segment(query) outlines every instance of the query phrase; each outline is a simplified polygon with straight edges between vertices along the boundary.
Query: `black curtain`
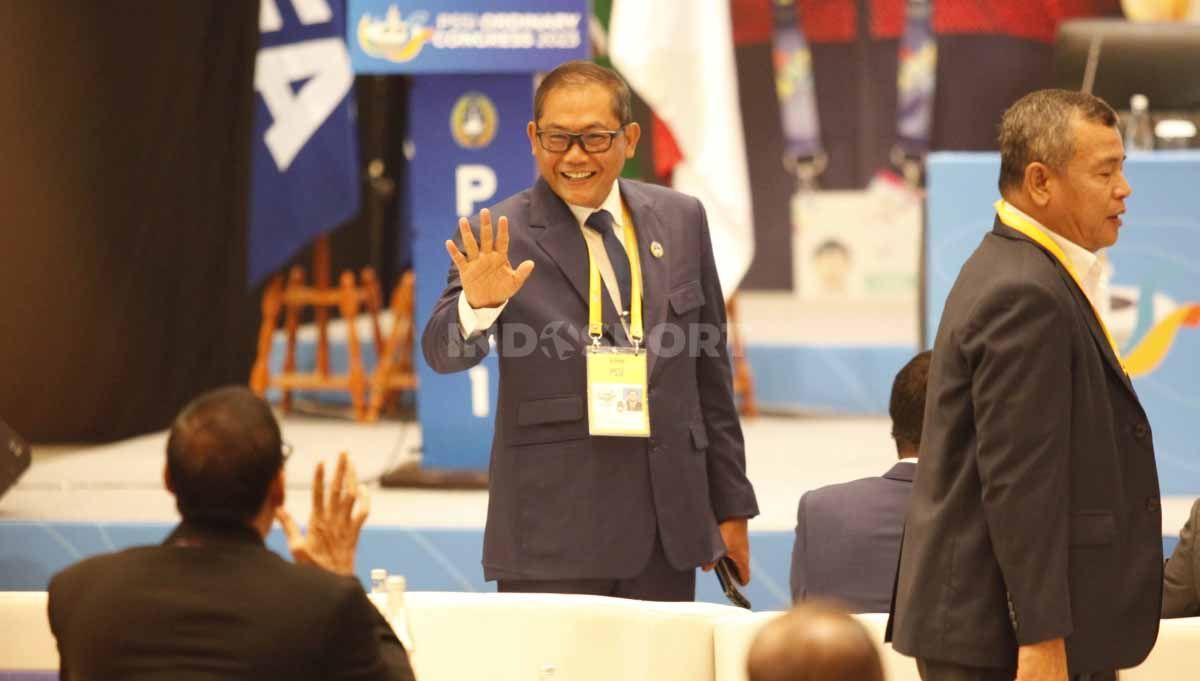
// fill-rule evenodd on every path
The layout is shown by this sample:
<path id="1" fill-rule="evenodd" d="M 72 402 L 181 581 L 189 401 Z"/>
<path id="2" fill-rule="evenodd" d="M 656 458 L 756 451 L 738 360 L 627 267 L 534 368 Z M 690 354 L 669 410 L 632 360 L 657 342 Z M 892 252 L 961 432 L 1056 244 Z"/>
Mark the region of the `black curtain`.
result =
<path id="1" fill-rule="evenodd" d="M 258 299 L 245 281 L 245 243 L 253 103 L 253 69 L 258 37 L 258 3 L 212 0 L 119 2 L 2 0 L 0 4 L 0 95 L 0 228 L 3 234 L 0 286 L 0 416 L 34 441 L 105 441 L 165 427 L 183 404 L 206 388 L 247 379 L 254 348 Z"/>

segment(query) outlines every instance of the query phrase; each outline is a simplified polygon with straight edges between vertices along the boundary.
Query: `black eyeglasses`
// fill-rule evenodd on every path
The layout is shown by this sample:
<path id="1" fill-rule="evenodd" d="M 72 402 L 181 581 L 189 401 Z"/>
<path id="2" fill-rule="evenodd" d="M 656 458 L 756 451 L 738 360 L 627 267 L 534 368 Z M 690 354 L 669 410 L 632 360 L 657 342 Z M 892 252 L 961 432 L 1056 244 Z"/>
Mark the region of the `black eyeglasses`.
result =
<path id="1" fill-rule="evenodd" d="M 579 144 L 584 151 L 590 153 L 599 153 L 608 151 L 611 147 L 616 136 L 624 132 L 623 128 L 616 130 L 593 130 L 582 133 L 572 133 L 556 130 L 536 130 L 536 135 L 542 148 L 550 153 L 566 153 L 573 144 Z"/>

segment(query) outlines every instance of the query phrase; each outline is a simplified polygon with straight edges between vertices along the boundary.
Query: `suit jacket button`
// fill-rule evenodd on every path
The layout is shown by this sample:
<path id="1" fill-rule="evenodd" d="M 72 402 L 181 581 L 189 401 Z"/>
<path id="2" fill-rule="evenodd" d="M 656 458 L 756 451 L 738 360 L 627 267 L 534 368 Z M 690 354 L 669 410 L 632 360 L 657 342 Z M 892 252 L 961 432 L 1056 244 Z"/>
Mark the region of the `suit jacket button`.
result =
<path id="1" fill-rule="evenodd" d="M 1149 434 L 1149 429 L 1144 423 L 1139 423 L 1134 426 L 1133 431 L 1134 436 L 1138 439 L 1142 439 L 1146 438 Z"/>
<path id="2" fill-rule="evenodd" d="M 1147 498 L 1145 505 L 1147 511 L 1152 512 L 1158 511 L 1160 508 L 1160 502 L 1159 498 L 1155 497 Z"/>

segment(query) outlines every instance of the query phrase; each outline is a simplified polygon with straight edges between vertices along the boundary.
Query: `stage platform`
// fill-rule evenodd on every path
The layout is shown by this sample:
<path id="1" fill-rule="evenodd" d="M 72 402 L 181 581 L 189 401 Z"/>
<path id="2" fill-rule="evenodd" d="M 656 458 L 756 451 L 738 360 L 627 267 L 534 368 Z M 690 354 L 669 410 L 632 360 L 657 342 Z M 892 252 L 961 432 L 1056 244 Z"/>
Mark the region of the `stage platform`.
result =
<path id="1" fill-rule="evenodd" d="M 83 557 L 138 544 L 160 542 L 178 519 L 172 498 L 162 485 L 166 433 L 157 433 L 103 446 L 35 446 L 33 468 L 0 501 L 0 590 L 43 590 L 52 574 Z M 309 516 L 312 471 L 318 460 L 330 461 L 343 449 L 351 455 L 371 493 L 371 513 L 360 544 L 357 572 L 365 581 L 370 568 L 381 567 L 406 576 L 410 590 L 493 591 L 494 584 L 484 583 L 480 561 L 487 492 L 381 489 L 377 483 L 379 475 L 399 463 L 420 457 L 421 437 L 415 421 L 394 420 L 365 425 L 325 416 L 292 414 L 281 418 L 284 437 L 295 449 L 287 464 L 288 490 L 287 508 L 302 522 Z M 887 418 L 799 418 L 765 417 L 744 421 L 748 472 L 758 493 L 762 514 L 750 523 L 753 579 L 747 593 L 757 610 L 780 609 L 788 604 L 788 572 L 797 501 L 804 491 L 827 484 L 882 474 L 896 461 Z M 1169 550 L 1190 509 L 1191 497 L 1164 498 L 1164 544 Z M 724 602 L 714 576 L 698 574 L 698 600 Z M 284 538 L 277 528 L 268 539 L 268 546 L 286 555 Z"/>

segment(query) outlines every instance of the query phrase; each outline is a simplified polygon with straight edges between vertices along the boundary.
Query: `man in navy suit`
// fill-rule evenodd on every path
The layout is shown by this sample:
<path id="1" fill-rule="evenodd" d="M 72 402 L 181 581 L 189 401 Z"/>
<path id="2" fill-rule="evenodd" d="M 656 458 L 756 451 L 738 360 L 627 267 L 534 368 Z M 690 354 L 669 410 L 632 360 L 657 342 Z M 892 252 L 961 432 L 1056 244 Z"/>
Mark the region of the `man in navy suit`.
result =
<path id="1" fill-rule="evenodd" d="M 835 598 L 853 612 L 888 612 L 899 554 L 900 542 L 921 439 L 926 387 L 931 353 L 926 350 L 912 359 L 895 376 L 888 411 L 892 420 L 892 433 L 900 460 L 884 475 L 823 487 L 806 493 L 800 498 L 791 567 L 791 591 L 794 601 L 816 598 Z"/>
<path id="2" fill-rule="evenodd" d="M 538 87 L 527 133 L 540 176 L 533 186 L 460 223 L 456 240 L 446 242 L 452 262 L 446 287 L 424 331 L 421 343 L 426 361 L 437 373 L 461 372 L 481 362 L 494 336 L 499 360 L 499 394 L 490 465 L 489 500 L 483 555 L 484 578 L 498 581 L 499 591 L 581 593 L 655 600 L 694 600 L 695 567 L 709 568 L 726 553 L 737 566 L 743 583 L 749 579 L 748 519 L 758 513 L 754 492 L 746 476 L 743 438 L 733 397 L 723 298 L 704 209 L 697 199 L 662 187 L 617 178 L 625 161 L 633 155 L 641 130 L 631 117 L 629 88 L 614 72 L 589 62 L 566 62 L 547 75 Z M 642 316 L 645 383 L 628 393 L 589 389 L 587 351 L 593 344 L 588 312 L 594 308 L 601 321 L 594 341 L 607 353 L 639 346 L 635 319 Z M 587 395 L 603 405 L 648 415 L 649 435 L 596 435 Z"/>

